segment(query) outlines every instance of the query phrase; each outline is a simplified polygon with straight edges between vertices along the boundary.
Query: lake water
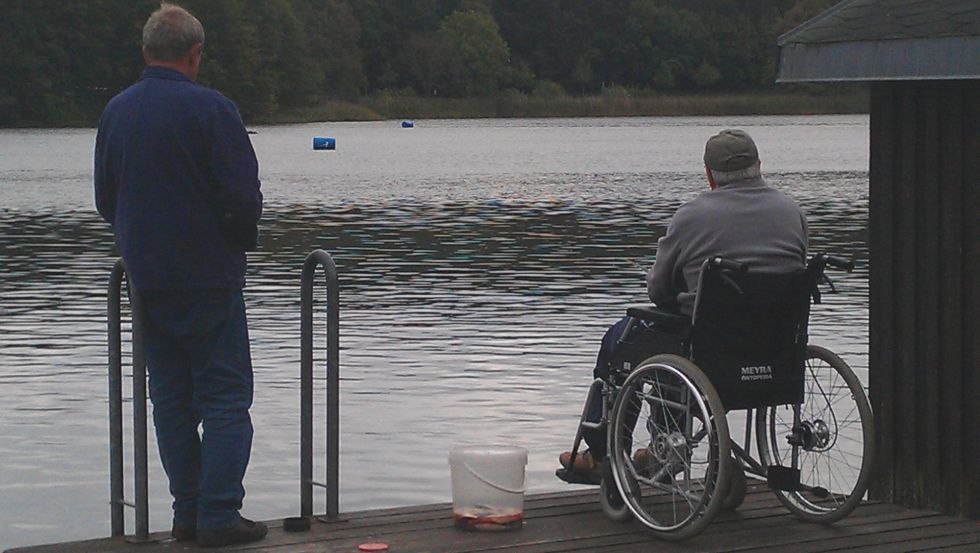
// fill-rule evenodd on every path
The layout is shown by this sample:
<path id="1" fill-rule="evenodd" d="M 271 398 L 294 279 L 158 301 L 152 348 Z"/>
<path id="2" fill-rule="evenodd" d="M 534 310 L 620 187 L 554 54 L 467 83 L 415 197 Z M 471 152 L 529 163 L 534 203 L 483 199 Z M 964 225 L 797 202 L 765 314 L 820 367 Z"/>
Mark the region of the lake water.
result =
<path id="1" fill-rule="evenodd" d="M 244 515 L 269 520 L 299 513 L 299 273 L 305 254 L 318 247 L 333 254 L 341 280 L 341 511 L 450 500 L 448 450 L 455 445 L 514 444 L 529 448 L 528 490 L 535 493 L 569 488 L 553 476 L 558 452 L 570 448 L 601 333 L 630 303 L 645 301 L 644 275 L 674 209 L 705 189 L 701 156 L 705 139 L 724 127 L 743 127 L 756 138 L 769 182 L 795 198 L 809 215 L 812 248 L 856 258 L 858 270 L 835 281 L 840 291 L 814 310 L 812 340 L 839 352 L 866 382 L 867 336 L 868 117 L 864 116 L 663 118 L 418 121 L 414 129 L 401 129 L 397 121 L 256 127 L 252 139 L 259 159 L 266 202 L 260 250 L 251 255 L 246 292 L 255 365 L 254 444 Z M 110 230 L 94 211 L 90 184 L 94 129 L 0 131 L 0 548 L 102 536 L 109 534 L 105 291 L 114 256 Z M 150 441 L 151 530 L 169 529 L 169 502 L 155 447 Z M 336 152 L 311 151 L 312 136 L 336 136 Z M 322 380 L 317 405 L 322 416 Z M 326 471 L 321 456 L 315 474 Z"/>

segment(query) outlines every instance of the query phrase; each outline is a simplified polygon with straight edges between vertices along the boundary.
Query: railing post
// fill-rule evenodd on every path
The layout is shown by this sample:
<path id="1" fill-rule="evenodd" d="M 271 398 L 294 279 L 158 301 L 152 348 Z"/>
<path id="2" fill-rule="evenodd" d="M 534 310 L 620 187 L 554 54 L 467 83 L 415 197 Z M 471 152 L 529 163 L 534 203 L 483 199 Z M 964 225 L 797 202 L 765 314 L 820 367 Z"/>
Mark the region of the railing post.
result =
<path id="1" fill-rule="evenodd" d="M 317 249 L 309 254 L 304 263 L 301 282 L 301 475 L 301 516 L 310 517 L 313 513 L 313 485 L 326 487 L 326 518 L 335 520 L 339 515 L 339 291 L 336 267 L 332 258 L 327 252 Z M 313 480 L 313 285 L 317 266 L 324 266 L 327 294 L 327 388 L 326 443 L 326 484 L 321 484 Z"/>
<path id="2" fill-rule="evenodd" d="M 149 540 L 147 449 L 146 371 L 142 337 L 142 319 L 138 295 L 128 289 L 133 322 L 132 329 L 133 351 L 133 392 L 135 503 L 125 501 L 123 452 L 121 304 L 121 292 L 123 279 L 126 273 L 124 263 L 120 258 L 115 264 L 111 273 L 107 297 L 108 346 L 109 428 L 111 536 L 125 536 L 125 523 L 124 506 L 134 507 L 136 532 L 133 541 L 141 542 Z"/>
<path id="3" fill-rule="evenodd" d="M 123 262 L 120 258 L 115 264 L 110 276 L 107 301 L 108 341 L 108 375 L 110 484 L 111 534 L 114 538 L 125 534 L 123 446 L 121 320 L 121 287 L 125 270 Z"/>
<path id="4" fill-rule="evenodd" d="M 136 541 L 147 541 L 149 534 L 148 485 L 147 432 L 147 383 L 145 357 L 143 339 L 143 316 L 139 295 L 130 287 L 130 303 L 132 312 L 133 330 L 132 372 L 133 376 L 133 412 L 135 515 Z"/>

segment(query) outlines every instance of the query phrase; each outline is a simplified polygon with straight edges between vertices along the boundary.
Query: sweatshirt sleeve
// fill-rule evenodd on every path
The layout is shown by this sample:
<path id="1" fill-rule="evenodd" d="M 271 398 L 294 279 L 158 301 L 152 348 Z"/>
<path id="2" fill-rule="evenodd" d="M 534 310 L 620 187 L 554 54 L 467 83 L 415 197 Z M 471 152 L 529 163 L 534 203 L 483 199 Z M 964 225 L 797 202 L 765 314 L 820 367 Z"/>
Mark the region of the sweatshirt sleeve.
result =
<path id="1" fill-rule="evenodd" d="M 100 119 L 96 140 L 94 155 L 94 188 L 96 208 L 106 222 L 113 224 L 115 219 L 117 188 L 113 174 L 107 158 L 107 138 L 102 119 Z"/>
<path id="2" fill-rule="evenodd" d="M 223 96 L 212 118 L 210 161 L 217 191 L 216 197 L 223 227 L 229 239 L 247 251 L 257 248 L 258 234 L 258 224 L 262 211 L 262 196 L 258 174 L 258 163 L 246 130 L 235 105 Z"/>
<path id="3" fill-rule="evenodd" d="M 678 290 L 676 284 L 679 279 L 683 280 L 682 267 L 676 267 L 682 250 L 682 246 L 676 232 L 676 226 L 678 213 L 674 217 L 668 227 L 666 234 L 658 240 L 658 247 L 655 262 L 647 274 L 647 283 L 650 300 L 662 307 L 677 304 L 677 294 L 685 290 Z"/>

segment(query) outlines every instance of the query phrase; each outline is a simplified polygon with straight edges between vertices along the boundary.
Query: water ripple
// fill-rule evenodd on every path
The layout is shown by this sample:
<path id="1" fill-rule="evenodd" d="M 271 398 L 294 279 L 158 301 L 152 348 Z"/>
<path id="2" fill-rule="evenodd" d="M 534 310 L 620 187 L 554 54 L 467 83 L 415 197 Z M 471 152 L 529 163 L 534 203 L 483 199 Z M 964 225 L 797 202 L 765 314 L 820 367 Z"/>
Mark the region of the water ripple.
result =
<path id="1" fill-rule="evenodd" d="M 304 165 L 301 176 L 281 166 L 263 175 L 268 190 L 260 250 L 251 255 L 246 288 L 256 378 L 255 447 L 247 483 L 247 514 L 266 519 L 295 511 L 298 458 L 299 273 L 304 256 L 316 246 L 330 252 L 338 265 L 341 289 L 342 508 L 346 510 L 448 500 L 449 486 L 446 453 L 454 445 L 509 442 L 530 448 L 528 479 L 530 491 L 565 489 L 553 476 L 556 454 L 571 444 L 599 338 L 608 324 L 620 317 L 626 304 L 645 300 L 643 277 L 673 210 L 699 192 L 700 167 L 681 171 L 673 161 L 662 170 L 630 166 L 632 157 L 614 174 L 592 166 L 570 170 L 451 172 L 436 162 L 430 174 L 401 176 L 354 176 L 342 186 Z M 0 455 L 7 468 L 0 472 L 0 546 L 106 535 L 107 531 L 106 374 L 106 287 L 114 256 L 110 230 L 89 207 L 88 171 L 60 165 L 51 171 L 0 169 L 0 297 L 0 384 L 6 392 L 0 410 Z M 814 310 L 812 340 L 841 353 L 867 380 L 867 174 L 863 170 L 801 170 L 770 173 L 769 181 L 795 198 L 809 215 L 813 249 L 856 258 L 858 270 L 837 279 L 838 293 Z M 324 425 L 324 296 L 319 290 L 316 299 L 317 425 Z M 157 460 L 151 455 L 152 528 L 161 530 L 169 525 L 167 495 Z M 29 186 L 40 182 L 65 192 L 61 205 Z M 255 144 L 261 152 L 276 133 L 293 136 L 277 127 L 261 129 Z M 58 529 L 31 526 L 31 521 L 58 516 Z M 72 505 L 72 513 L 51 514 L 52 505 Z M 602 132 L 635 128 L 625 121 Z M 126 417 L 131 413 L 131 393 L 127 390 Z M 777 124 L 772 133 L 789 132 Z"/>

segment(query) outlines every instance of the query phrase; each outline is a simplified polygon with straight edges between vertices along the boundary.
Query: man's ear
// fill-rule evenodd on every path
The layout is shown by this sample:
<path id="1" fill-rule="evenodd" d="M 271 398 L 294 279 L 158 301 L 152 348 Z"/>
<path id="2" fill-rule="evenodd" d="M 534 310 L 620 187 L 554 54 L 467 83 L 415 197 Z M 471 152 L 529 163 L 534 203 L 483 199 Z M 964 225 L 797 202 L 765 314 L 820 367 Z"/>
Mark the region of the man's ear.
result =
<path id="1" fill-rule="evenodd" d="M 187 66 L 190 71 L 191 78 L 196 80 L 200 66 L 203 47 L 203 43 L 197 43 L 192 45 L 188 52 L 188 57 L 186 61 Z"/>
<path id="2" fill-rule="evenodd" d="M 188 55 L 190 56 L 192 64 L 197 65 L 199 64 L 203 48 L 203 43 L 195 43 L 190 49 Z"/>

